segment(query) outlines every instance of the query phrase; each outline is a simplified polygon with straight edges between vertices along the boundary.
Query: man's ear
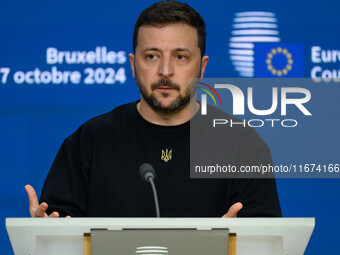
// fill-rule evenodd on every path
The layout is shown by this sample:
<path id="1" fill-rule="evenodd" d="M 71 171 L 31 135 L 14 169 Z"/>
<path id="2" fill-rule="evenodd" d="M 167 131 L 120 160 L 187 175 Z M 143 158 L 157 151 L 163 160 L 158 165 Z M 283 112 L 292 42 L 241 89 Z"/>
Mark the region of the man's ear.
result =
<path id="1" fill-rule="evenodd" d="M 201 66 L 201 71 L 200 78 L 202 79 L 204 75 L 205 69 L 207 65 L 207 63 L 209 59 L 209 57 L 207 56 L 203 56 Z"/>
<path id="2" fill-rule="evenodd" d="M 133 76 L 135 79 L 135 69 L 134 58 L 135 58 L 134 54 L 130 53 L 129 56 L 130 63 L 132 71 Z"/>

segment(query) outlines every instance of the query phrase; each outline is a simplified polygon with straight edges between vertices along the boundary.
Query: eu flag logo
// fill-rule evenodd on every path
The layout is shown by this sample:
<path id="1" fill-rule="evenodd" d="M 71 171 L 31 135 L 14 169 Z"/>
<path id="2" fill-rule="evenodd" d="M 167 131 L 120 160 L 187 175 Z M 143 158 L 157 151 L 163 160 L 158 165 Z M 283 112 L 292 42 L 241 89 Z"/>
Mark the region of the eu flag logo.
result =
<path id="1" fill-rule="evenodd" d="M 255 51 L 255 77 L 264 78 L 293 78 L 304 77 L 304 48 L 302 44 L 292 44 L 270 43 L 260 43 L 255 45 L 254 49 Z"/>

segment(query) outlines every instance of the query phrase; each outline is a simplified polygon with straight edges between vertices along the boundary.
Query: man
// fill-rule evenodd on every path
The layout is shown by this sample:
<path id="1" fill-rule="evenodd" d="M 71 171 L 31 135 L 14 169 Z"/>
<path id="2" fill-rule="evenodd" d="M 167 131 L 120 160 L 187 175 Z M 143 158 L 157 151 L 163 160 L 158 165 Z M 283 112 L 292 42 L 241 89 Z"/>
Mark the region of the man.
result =
<path id="1" fill-rule="evenodd" d="M 189 179 L 189 133 L 190 109 L 198 111 L 200 106 L 195 99 L 191 100 L 190 85 L 192 78 L 202 78 L 209 58 L 205 54 L 205 23 L 197 12 L 186 4 L 173 1 L 156 3 L 143 11 L 136 22 L 133 39 L 134 53 L 129 55 L 132 71 L 141 94 L 140 101 L 118 107 L 109 113 L 97 117 L 85 123 L 73 134 L 65 140 L 56 157 L 45 183 L 39 203 L 35 191 L 30 185 L 26 186 L 30 204 L 31 217 L 87 216 L 94 217 L 155 217 L 151 188 L 143 182 L 138 173 L 138 169 L 141 164 L 147 162 L 153 165 L 157 173 L 156 183 L 160 205 L 161 217 L 235 217 L 240 212 L 240 216 L 281 216 L 281 212 L 276 189 L 275 180 Z M 246 140 L 261 146 L 262 155 L 253 155 L 259 158 L 269 158 L 270 154 L 266 144 L 253 132 L 241 133 Z M 238 139 L 231 143 L 230 147 L 243 146 Z M 171 157 L 166 160 L 161 156 L 171 151 Z"/>

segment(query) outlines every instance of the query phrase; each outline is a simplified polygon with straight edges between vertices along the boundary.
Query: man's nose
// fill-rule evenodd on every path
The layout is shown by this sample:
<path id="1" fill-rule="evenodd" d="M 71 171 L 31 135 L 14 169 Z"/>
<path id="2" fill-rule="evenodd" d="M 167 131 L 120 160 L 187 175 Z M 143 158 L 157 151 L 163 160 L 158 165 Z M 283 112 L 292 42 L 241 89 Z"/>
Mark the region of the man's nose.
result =
<path id="1" fill-rule="evenodd" d="M 173 63 L 170 58 L 163 58 L 164 59 L 161 59 L 158 73 L 160 74 L 158 75 L 165 77 L 163 78 L 168 78 L 172 76 L 174 73 L 174 68 Z"/>

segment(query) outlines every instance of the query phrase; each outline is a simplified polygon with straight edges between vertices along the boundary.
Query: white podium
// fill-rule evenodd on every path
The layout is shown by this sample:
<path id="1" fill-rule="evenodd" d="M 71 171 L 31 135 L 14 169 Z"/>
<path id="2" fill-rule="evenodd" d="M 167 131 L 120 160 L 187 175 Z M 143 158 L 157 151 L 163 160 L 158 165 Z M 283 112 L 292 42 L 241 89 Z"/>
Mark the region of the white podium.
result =
<path id="1" fill-rule="evenodd" d="M 93 229 L 99 229 L 104 228 L 110 230 L 135 229 L 191 229 L 204 230 L 228 228 L 230 233 L 236 233 L 237 236 L 236 255 L 303 255 L 314 228 L 315 222 L 315 218 L 234 218 L 230 219 L 214 218 L 73 218 L 69 219 L 63 218 L 6 218 L 6 226 L 15 255 L 54 255 L 58 254 L 69 255 L 83 255 L 83 237 L 84 233 L 88 233 Z"/>

